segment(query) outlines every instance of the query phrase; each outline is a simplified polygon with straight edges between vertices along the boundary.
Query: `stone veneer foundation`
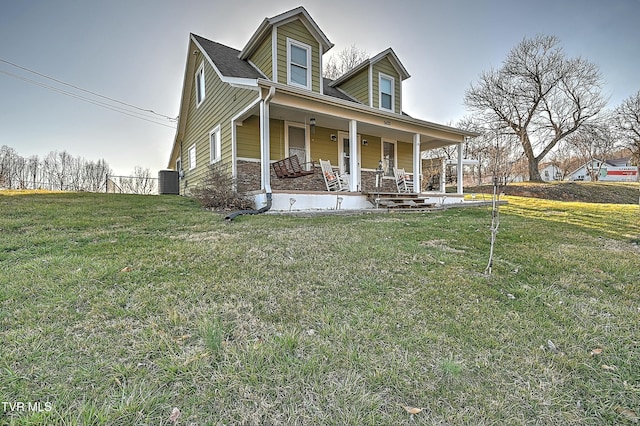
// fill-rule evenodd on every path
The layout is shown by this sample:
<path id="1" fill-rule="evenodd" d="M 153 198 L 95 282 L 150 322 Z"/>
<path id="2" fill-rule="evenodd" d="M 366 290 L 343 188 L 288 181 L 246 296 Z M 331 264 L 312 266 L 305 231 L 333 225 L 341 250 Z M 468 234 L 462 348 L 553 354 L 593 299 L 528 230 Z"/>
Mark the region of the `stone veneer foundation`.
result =
<path id="1" fill-rule="evenodd" d="M 271 187 L 273 190 L 308 191 L 327 191 L 320 167 L 316 165 L 314 174 L 309 175 L 296 178 L 289 178 L 281 179 L 277 177 L 272 169 L 270 169 L 271 177 Z M 237 170 L 237 188 L 240 193 L 260 190 L 261 185 L 260 178 L 261 171 L 259 162 L 245 161 L 239 160 Z M 375 187 L 375 178 L 376 172 L 364 170 L 361 173 L 361 192 L 397 192 L 397 188 L 395 184 L 395 179 L 391 177 L 386 177 L 382 178 L 382 185 L 380 189 Z"/>

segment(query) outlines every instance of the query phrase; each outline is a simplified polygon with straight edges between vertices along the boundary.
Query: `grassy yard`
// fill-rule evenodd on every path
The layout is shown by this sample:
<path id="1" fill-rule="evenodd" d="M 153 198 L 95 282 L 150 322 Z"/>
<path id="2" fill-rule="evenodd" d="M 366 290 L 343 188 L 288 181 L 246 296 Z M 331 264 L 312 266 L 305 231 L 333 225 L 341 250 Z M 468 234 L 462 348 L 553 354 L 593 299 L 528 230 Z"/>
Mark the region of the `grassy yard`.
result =
<path id="1" fill-rule="evenodd" d="M 640 415 L 640 215 L 637 205 L 587 204 L 512 197 L 502 211 L 493 275 L 483 275 L 489 250 L 490 213 L 486 208 L 454 209 L 432 213 L 297 217 L 266 215 L 241 217 L 230 223 L 181 197 L 87 194 L 0 195 L 0 400 L 0 425 L 167 425 L 174 406 L 181 410 L 177 425 L 240 424 L 462 425 L 551 424 L 571 425 L 636 424 Z M 402 407 L 423 408 L 413 415 Z"/>

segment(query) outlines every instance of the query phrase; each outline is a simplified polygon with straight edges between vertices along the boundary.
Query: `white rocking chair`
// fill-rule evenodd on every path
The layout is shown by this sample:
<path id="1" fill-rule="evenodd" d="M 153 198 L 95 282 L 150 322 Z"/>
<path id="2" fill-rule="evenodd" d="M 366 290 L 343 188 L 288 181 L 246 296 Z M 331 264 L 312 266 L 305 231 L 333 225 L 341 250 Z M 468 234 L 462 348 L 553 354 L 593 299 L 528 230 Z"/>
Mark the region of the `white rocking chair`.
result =
<path id="1" fill-rule="evenodd" d="M 407 193 L 414 192 L 414 181 L 410 179 L 410 176 L 406 174 L 404 168 L 394 168 L 394 172 L 397 188 L 399 193 Z"/>
<path id="2" fill-rule="evenodd" d="M 322 172 L 325 182 L 328 191 L 333 192 L 349 191 L 348 174 L 337 174 L 333 169 L 331 165 L 329 160 L 323 160 L 319 160 L 321 166 Z"/>

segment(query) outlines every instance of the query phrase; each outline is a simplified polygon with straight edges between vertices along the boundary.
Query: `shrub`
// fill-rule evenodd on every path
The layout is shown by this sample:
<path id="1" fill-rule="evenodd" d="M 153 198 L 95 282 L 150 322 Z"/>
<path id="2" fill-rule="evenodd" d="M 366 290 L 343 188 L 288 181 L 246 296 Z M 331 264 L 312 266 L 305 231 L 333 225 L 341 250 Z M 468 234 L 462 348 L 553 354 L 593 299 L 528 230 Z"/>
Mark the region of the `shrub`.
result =
<path id="1" fill-rule="evenodd" d="M 206 208 L 217 210 L 222 210 L 245 209 L 253 208 L 253 201 L 247 197 L 238 193 L 234 188 L 234 180 L 228 166 L 218 163 L 210 165 L 202 184 L 192 190 L 193 196 Z"/>

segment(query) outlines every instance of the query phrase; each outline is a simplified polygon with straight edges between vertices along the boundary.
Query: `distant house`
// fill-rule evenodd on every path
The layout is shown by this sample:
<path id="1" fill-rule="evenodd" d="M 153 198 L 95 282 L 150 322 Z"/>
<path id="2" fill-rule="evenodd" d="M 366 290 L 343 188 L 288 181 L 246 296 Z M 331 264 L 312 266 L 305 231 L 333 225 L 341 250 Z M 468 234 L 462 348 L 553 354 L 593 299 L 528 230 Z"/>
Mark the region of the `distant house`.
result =
<path id="1" fill-rule="evenodd" d="M 178 126 L 168 164 L 169 168 L 180 172 L 180 193 L 185 194 L 202 182 L 210 164 L 225 164 L 236 180 L 238 191 L 253 195 L 258 206 L 266 203 L 266 194 L 273 194 L 273 208 L 287 209 L 297 200 L 296 208 L 305 203 L 314 208 L 329 208 L 336 205 L 336 197 L 329 195 L 321 172 L 294 179 L 278 179 L 271 164 L 296 154 L 301 163 L 314 162 L 317 171 L 319 159 L 328 160 L 339 172 L 347 174 L 349 191 L 344 193 L 342 206 L 356 208 L 370 206 L 361 194 L 375 190 L 376 170 L 381 165 L 384 171 L 382 179 L 388 189 L 394 183 L 394 169 L 400 168 L 420 181 L 422 152 L 449 145 L 461 146 L 466 138 L 474 133 L 410 117 L 402 112 L 403 83 L 410 75 L 392 48 L 381 51 L 334 81 L 322 77 L 324 54 L 334 46 L 303 6 L 263 20 L 241 51 L 194 34 L 189 38 Z M 418 184 L 414 191 L 422 191 Z"/>
<path id="2" fill-rule="evenodd" d="M 575 181 L 588 181 L 595 180 L 602 181 L 633 182 L 638 180 L 638 167 L 632 166 L 630 157 L 607 160 L 595 159 L 584 164 L 569 174 L 566 180 Z"/>
<path id="3" fill-rule="evenodd" d="M 558 181 L 562 180 L 562 172 L 560 168 L 556 164 L 552 163 L 546 163 L 541 165 L 540 172 L 541 177 L 543 181 L 547 182 Z"/>

